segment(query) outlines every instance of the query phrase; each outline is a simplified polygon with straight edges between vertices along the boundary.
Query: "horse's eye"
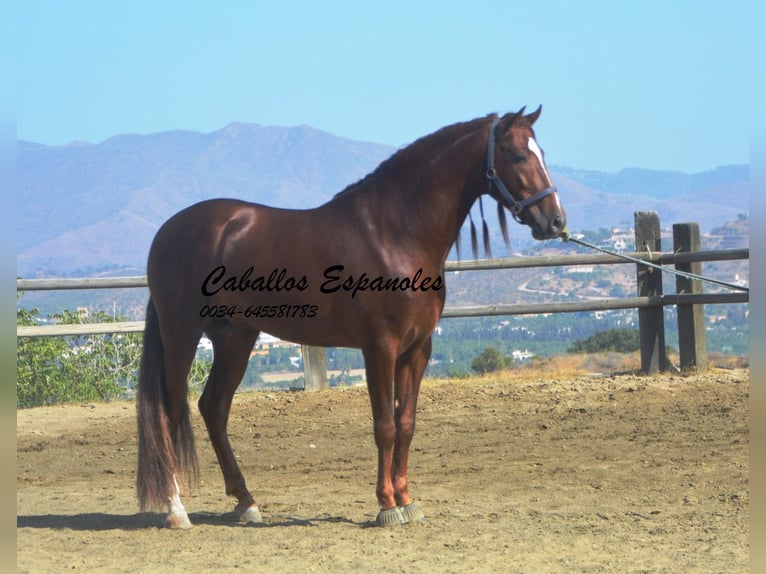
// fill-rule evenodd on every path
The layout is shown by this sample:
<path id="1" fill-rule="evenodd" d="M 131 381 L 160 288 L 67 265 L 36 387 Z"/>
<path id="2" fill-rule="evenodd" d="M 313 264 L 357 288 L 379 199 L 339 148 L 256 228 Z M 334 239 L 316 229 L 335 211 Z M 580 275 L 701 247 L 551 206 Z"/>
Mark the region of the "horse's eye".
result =
<path id="1" fill-rule="evenodd" d="M 515 154 L 512 159 L 513 163 L 521 163 L 526 161 L 527 159 L 527 155 L 522 153 L 518 153 L 520 154 Z"/>

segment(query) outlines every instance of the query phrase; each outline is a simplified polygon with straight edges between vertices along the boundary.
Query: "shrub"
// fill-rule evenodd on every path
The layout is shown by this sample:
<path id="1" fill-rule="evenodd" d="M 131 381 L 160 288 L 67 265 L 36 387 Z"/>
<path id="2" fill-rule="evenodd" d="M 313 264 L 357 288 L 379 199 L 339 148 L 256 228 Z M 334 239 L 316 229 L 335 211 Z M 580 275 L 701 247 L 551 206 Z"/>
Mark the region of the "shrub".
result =
<path id="1" fill-rule="evenodd" d="M 501 370 L 507 367 L 508 363 L 507 358 L 502 355 L 497 349 L 490 347 L 486 347 L 483 352 L 472 361 L 471 368 L 479 374 L 484 374 L 495 371 Z"/>
<path id="2" fill-rule="evenodd" d="M 141 355 L 141 333 L 116 333 L 100 335 L 25 337 L 17 337 L 17 407 L 24 408 L 68 402 L 96 401 L 122 397 L 129 394 L 136 384 Z M 61 313 L 50 316 L 52 320 L 64 324 L 74 324 L 125 321 L 124 317 L 113 317 L 103 312 L 96 312 L 86 316 L 66 310 Z M 211 363 L 195 359 L 190 372 L 190 386 L 194 388 L 207 378 Z M 38 325 L 39 310 L 17 309 L 17 325 Z"/>
<path id="3" fill-rule="evenodd" d="M 140 358 L 140 334 L 136 333 L 81 336 L 51 337 L 21 337 L 17 339 L 17 405 L 23 408 L 63 402 L 102 400 L 122 395 L 127 389 L 129 382 L 134 381 Z M 63 324 L 79 324 L 87 322 L 109 322 L 122 319 L 113 319 L 101 311 L 86 317 L 66 310 L 49 318 Z M 18 309 L 17 314 L 17 325 L 37 325 L 38 310 Z"/>
<path id="4" fill-rule="evenodd" d="M 640 339 L 638 331 L 627 329 L 615 329 L 606 331 L 599 331 L 587 339 L 581 339 L 574 342 L 566 351 L 570 353 L 597 353 L 607 351 L 613 351 L 623 353 L 627 353 L 635 351 L 640 348 Z"/>

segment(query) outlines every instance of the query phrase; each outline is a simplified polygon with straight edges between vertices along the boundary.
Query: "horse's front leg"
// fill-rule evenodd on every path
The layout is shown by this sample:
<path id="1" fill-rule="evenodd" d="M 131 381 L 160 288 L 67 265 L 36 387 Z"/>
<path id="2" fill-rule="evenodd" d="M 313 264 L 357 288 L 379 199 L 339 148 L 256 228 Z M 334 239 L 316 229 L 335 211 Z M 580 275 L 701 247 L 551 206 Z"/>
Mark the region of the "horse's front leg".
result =
<path id="1" fill-rule="evenodd" d="M 378 450 L 378 469 L 376 494 L 380 509 L 376 522 L 378 526 L 385 526 L 402 524 L 404 520 L 396 501 L 393 480 L 393 455 L 397 432 L 394 413 L 394 354 L 391 348 L 381 346 L 374 349 L 364 349 L 367 383 L 372 410 L 375 442 Z"/>
<path id="2" fill-rule="evenodd" d="M 415 347 L 400 357 L 396 364 L 395 383 L 395 413 L 396 435 L 393 457 L 392 479 L 394 488 L 394 494 L 397 504 L 401 511 L 405 522 L 423 521 L 426 517 L 418 505 L 414 503 L 409 493 L 408 472 L 408 462 L 410 446 L 415 432 L 417 402 L 421 380 L 431 354 L 431 341 L 429 337 L 421 346 Z"/>

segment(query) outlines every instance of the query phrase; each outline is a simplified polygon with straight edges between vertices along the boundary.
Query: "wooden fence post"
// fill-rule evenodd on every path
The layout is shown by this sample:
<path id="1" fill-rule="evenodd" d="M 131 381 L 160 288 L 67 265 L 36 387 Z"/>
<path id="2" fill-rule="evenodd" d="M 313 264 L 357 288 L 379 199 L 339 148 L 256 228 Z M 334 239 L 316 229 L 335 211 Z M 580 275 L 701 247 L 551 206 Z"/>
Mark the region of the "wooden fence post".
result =
<path id="1" fill-rule="evenodd" d="M 641 351 L 641 368 L 644 373 L 651 374 L 667 368 L 667 363 L 664 326 L 664 308 L 660 305 L 656 307 L 639 308 L 638 314 Z M 660 224 L 658 213 L 654 211 L 634 213 L 636 252 L 649 251 L 653 253 L 661 252 Z M 637 263 L 637 296 L 642 297 L 661 297 L 663 292 L 662 285 L 662 275 L 661 271 Z"/>
<path id="2" fill-rule="evenodd" d="M 305 391 L 315 391 L 328 388 L 328 384 L 326 366 L 326 348 L 302 345 L 302 356 L 304 369 Z"/>
<path id="3" fill-rule="evenodd" d="M 677 304 L 677 312 L 680 364 L 681 368 L 696 368 L 704 371 L 708 366 L 705 325 L 704 308 L 703 304 L 689 305 Z M 674 253 L 682 253 L 700 250 L 701 244 L 699 227 L 697 223 L 682 223 L 673 225 Z M 691 293 L 695 294 L 703 292 L 702 282 L 681 276 L 676 276 L 676 290 L 678 294 Z M 700 275 L 702 271 L 701 261 L 692 263 L 676 264 L 676 270 Z"/>

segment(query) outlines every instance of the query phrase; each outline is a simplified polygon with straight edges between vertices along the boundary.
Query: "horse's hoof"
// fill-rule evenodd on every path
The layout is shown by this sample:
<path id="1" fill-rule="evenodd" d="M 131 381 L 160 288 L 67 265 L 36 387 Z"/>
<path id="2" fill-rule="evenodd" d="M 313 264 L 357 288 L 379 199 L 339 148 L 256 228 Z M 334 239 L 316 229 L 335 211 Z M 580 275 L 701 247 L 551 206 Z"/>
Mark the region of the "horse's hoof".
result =
<path id="1" fill-rule="evenodd" d="M 389 527 L 402 525 L 408 523 L 404 516 L 400 507 L 393 507 L 395 508 L 381 510 L 377 516 L 376 521 L 376 526 L 383 527 Z"/>
<path id="2" fill-rule="evenodd" d="M 192 525 L 186 512 L 174 512 L 167 515 L 164 522 L 165 528 L 181 530 L 190 529 Z"/>
<path id="3" fill-rule="evenodd" d="M 251 523 L 259 524 L 263 522 L 263 520 L 259 509 L 257 505 L 252 505 L 243 511 L 239 516 L 239 521 L 246 524 Z"/>
<path id="4" fill-rule="evenodd" d="M 425 522 L 426 518 L 424 513 L 420 507 L 414 502 L 400 508 L 404 519 L 403 523 L 414 522 Z"/>

